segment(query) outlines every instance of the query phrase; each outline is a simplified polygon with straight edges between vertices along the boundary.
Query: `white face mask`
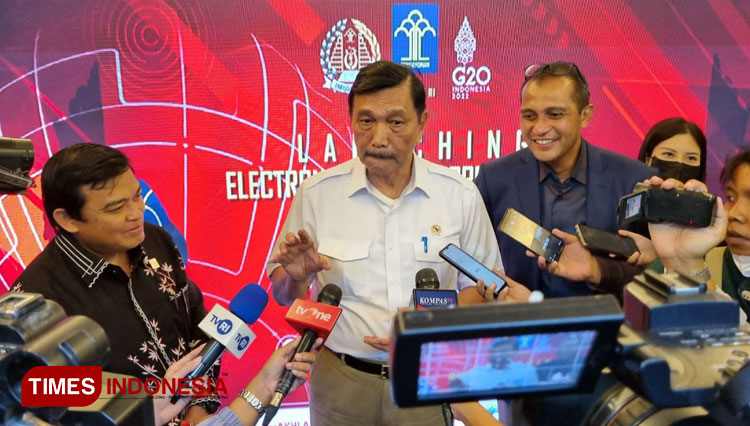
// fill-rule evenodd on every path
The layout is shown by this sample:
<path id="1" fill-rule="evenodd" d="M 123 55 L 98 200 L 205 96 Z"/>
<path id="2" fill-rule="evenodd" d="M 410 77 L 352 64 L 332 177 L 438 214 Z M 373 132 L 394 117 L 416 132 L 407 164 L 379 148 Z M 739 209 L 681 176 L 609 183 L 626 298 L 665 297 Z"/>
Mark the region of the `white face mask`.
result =
<path id="1" fill-rule="evenodd" d="M 750 255 L 738 255 L 731 253 L 735 264 L 743 276 L 750 277 Z"/>

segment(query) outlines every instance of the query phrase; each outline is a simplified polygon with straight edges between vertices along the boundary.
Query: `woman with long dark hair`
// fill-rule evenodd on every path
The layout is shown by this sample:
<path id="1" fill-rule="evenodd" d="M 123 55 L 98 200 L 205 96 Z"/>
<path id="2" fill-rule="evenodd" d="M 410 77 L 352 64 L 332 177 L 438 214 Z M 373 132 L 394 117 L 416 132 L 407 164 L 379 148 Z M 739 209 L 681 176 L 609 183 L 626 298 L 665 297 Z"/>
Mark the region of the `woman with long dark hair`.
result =
<path id="1" fill-rule="evenodd" d="M 673 178 L 683 182 L 694 179 L 704 182 L 706 175 L 706 139 L 704 134 L 696 124 L 679 117 L 665 119 L 655 124 L 649 131 L 644 140 L 637 159 L 659 170 L 663 179 Z"/>

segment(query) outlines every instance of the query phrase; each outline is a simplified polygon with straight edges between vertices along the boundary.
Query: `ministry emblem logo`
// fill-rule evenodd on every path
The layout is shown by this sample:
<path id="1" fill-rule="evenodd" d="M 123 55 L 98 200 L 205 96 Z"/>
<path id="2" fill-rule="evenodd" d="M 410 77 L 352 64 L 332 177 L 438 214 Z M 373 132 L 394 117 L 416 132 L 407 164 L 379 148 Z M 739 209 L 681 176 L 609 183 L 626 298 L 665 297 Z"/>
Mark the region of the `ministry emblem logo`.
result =
<path id="1" fill-rule="evenodd" d="M 330 89 L 336 92 L 349 93 L 356 76 L 361 68 L 381 59 L 380 46 L 373 32 L 361 21 L 354 19 L 341 19 L 328 32 L 323 40 L 320 52 L 320 63 L 323 71 L 325 82 L 323 87 Z"/>
<path id="2" fill-rule="evenodd" d="M 409 66 L 423 73 L 435 73 L 438 69 L 438 4 L 393 4 L 392 9 L 392 60 L 397 63 Z"/>

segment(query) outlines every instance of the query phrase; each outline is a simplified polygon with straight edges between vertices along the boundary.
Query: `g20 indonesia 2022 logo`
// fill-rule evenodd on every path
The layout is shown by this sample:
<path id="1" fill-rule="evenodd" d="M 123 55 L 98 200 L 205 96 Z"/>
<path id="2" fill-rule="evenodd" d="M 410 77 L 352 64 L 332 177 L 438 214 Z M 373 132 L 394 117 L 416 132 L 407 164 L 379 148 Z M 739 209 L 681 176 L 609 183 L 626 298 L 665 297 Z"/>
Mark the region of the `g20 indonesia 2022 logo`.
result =
<path id="1" fill-rule="evenodd" d="M 485 65 L 475 66 L 470 63 L 474 61 L 474 55 L 477 48 L 477 42 L 467 17 L 464 17 L 462 24 L 454 41 L 454 48 L 459 65 L 453 70 L 452 75 L 453 88 L 452 89 L 452 99 L 469 99 L 470 94 L 475 93 L 485 93 L 490 92 L 491 71 L 489 67 Z"/>

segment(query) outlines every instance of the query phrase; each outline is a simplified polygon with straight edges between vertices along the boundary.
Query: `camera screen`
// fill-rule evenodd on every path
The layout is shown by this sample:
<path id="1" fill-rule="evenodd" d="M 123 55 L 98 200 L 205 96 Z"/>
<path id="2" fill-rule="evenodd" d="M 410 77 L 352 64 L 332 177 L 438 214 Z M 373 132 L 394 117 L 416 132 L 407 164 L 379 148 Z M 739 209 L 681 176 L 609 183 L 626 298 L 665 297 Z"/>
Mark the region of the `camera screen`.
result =
<path id="1" fill-rule="evenodd" d="M 499 396 L 520 391 L 541 390 L 562 390 L 576 387 L 598 332 L 593 330 L 580 331 L 534 334 L 425 343 L 421 345 L 417 398 L 424 400 L 437 399 L 447 396 L 495 393 Z"/>
<path id="2" fill-rule="evenodd" d="M 626 200 L 626 214 L 624 218 L 629 219 L 639 214 L 641 209 L 641 201 L 643 197 L 643 194 L 638 194 L 638 195 L 631 197 Z"/>

